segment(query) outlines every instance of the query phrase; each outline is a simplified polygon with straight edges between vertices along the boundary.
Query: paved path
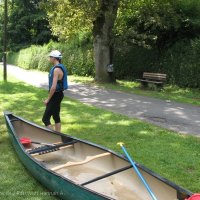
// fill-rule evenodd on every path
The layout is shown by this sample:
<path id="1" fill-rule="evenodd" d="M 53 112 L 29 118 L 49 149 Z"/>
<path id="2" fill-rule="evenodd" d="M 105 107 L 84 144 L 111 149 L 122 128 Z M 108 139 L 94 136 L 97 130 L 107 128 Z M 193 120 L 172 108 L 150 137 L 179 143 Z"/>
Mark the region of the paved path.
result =
<path id="1" fill-rule="evenodd" d="M 69 88 L 64 95 L 78 100 L 84 103 L 93 105 L 98 107 L 107 109 L 112 111 L 118 113 L 131 117 L 140 119 L 157 125 L 162 127 L 182 133 L 192 134 L 200 137 L 200 107 L 178 103 L 161 100 L 142 96 L 115 91 L 107 89 L 103 89 L 96 86 L 90 86 L 82 84 L 76 83 L 71 83 Z M 12 74 L 18 79 L 26 82 L 34 86 L 47 88 L 47 73 L 40 72 L 34 71 L 28 71 L 14 66 L 8 65 L 8 74 Z"/>

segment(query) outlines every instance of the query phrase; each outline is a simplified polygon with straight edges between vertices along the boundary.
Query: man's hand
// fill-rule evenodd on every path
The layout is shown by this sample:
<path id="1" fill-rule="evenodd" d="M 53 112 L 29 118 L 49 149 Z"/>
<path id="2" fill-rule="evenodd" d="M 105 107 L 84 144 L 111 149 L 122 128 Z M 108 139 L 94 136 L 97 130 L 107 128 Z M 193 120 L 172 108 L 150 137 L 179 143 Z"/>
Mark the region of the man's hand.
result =
<path id="1" fill-rule="evenodd" d="M 48 99 L 44 100 L 43 101 L 43 102 L 46 106 L 49 102 L 49 100 Z"/>

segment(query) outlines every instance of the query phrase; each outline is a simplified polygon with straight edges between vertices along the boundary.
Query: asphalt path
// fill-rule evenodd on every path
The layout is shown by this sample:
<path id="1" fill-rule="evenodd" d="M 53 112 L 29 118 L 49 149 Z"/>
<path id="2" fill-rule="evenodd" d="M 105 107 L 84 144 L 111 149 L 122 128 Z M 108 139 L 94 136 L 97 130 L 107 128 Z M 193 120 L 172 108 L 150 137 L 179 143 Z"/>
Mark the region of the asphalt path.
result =
<path id="1" fill-rule="evenodd" d="M 168 129 L 173 130 L 179 133 L 190 134 L 200 137 L 200 107 L 187 104 L 178 103 L 171 101 L 167 101 L 154 98 L 121 92 L 108 89 L 104 89 L 100 87 L 96 86 L 91 86 L 79 83 L 69 82 L 69 89 L 65 91 L 65 95 L 71 98 L 76 99 L 83 103 L 106 109 L 120 114 L 125 115 L 131 118 L 137 118 L 151 123 Z M 37 87 L 48 88 L 48 74 L 43 72 L 25 70 L 21 68 L 12 65 L 8 65 L 8 75 L 11 74 L 20 80 Z"/>

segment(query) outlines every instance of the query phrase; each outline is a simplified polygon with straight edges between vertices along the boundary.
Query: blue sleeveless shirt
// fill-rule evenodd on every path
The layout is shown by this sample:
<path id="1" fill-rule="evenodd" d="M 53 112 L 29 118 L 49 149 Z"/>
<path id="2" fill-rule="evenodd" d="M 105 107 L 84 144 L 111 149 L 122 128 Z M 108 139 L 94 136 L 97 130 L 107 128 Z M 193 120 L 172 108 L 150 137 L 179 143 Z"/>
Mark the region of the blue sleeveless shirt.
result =
<path id="1" fill-rule="evenodd" d="M 63 64 L 59 64 L 57 65 L 52 67 L 49 73 L 49 91 L 51 88 L 53 83 L 53 79 L 54 69 L 56 68 L 60 68 L 63 72 L 63 76 L 62 80 L 58 80 L 56 88 L 56 92 L 63 91 L 67 89 L 68 89 L 67 73 L 67 71 L 64 65 Z"/>

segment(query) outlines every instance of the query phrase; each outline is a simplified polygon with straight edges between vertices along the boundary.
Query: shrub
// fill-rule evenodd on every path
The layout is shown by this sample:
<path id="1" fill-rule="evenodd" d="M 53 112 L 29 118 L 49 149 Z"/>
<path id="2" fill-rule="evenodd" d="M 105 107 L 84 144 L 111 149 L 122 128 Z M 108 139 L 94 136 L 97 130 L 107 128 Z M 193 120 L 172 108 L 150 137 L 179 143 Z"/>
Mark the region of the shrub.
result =
<path id="1" fill-rule="evenodd" d="M 155 68 L 154 64 L 157 58 L 158 53 L 155 50 L 151 49 L 146 49 L 142 47 L 139 47 L 135 45 L 127 51 L 126 48 L 119 48 L 115 50 L 114 58 L 114 62 L 115 74 L 118 79 L 124 79 L 133 80 L 137 78 L 141 77 L 144 71 L 149 72 L 156 71 L 158 70 L 153 68 Z"/>
<path id="2" fill-rule="evenodd" d="M 133 80 L 137 78 L 141 78 L 144 71 L 149 72 L 162 73 L 166 73 L 168 83 L 177 85 L 183 87 L 187 87 L 200 88 L 200 56 L 199 58 L 200 50 L 200 38 L 196 38 L 194 39 L 177 41 L 174 45 L 162 52 L 162 53 L 154 49 L 146 49 L 143 47 L 134 46 L 130 47 L 117 45 L 115 48 L 114 59 L 114 64 L 115 74 L 118 79 L 124 79 Z M 90 39 L 88 42 L 84 36 L 81 41 L 76 38 L 70 43 L 56 43 L 51 41 L 49 44 L 41 46 L 35 46 L 35 45 L 17 52 L 13 52 L 9 53 L 8 60 L 10 63 L 29 69 L 36 69 L 44 71 L 49 71 L 51 64 L 47 61 L 49 52 L 53 49 L 59 49 L 63 54 L 63 58 L 62 62 L 68 67 L 68 74 L 71 74 L 83 76 L 94 76 L 93 48 Z"/>
<path id="3" fill-rule="evenodd" d="M 8 58 L 8 62 L 22 67 L 26 69 L 37 69 L 43 71 L 49 71 L 49 70 L 51 66 L 49 62 L 48 61 L 48 55 L 51 50 L 56 49 L 60 50 L 63 54 L 63 56 L 62 63 L 67 66 L 69 75 L 70 74 L 74 74 L 84 76 L 89 76 L 93 75 L 94 77 L 94 67 L 93 58 L 92 43 L 90 42 L 85 42 L 86 39 L 83 37 L 84 38 L 80 41 L 76 41 L 77 39 L 70 43 L 57 43 L 52 41 L 45 45 L 41 46 L 32 45 L 31 47 L 24 49 L 23 49 L 18 52 L 13 52 L 9 53 Z"/>
<path id="4" fill-rule="evenodd" d="M 176 43 L 161 56 L 159 66 L 168 76 L 168 81 L 173 84 L 176 84 L 182 87 L 188 87 L 199 88 L 200 86 L 200 56 L 199 58 L 200 50 L 200 38 L 195 38 L 197 39 L 190 40 L 186 40 L 180 41 Z"/>

